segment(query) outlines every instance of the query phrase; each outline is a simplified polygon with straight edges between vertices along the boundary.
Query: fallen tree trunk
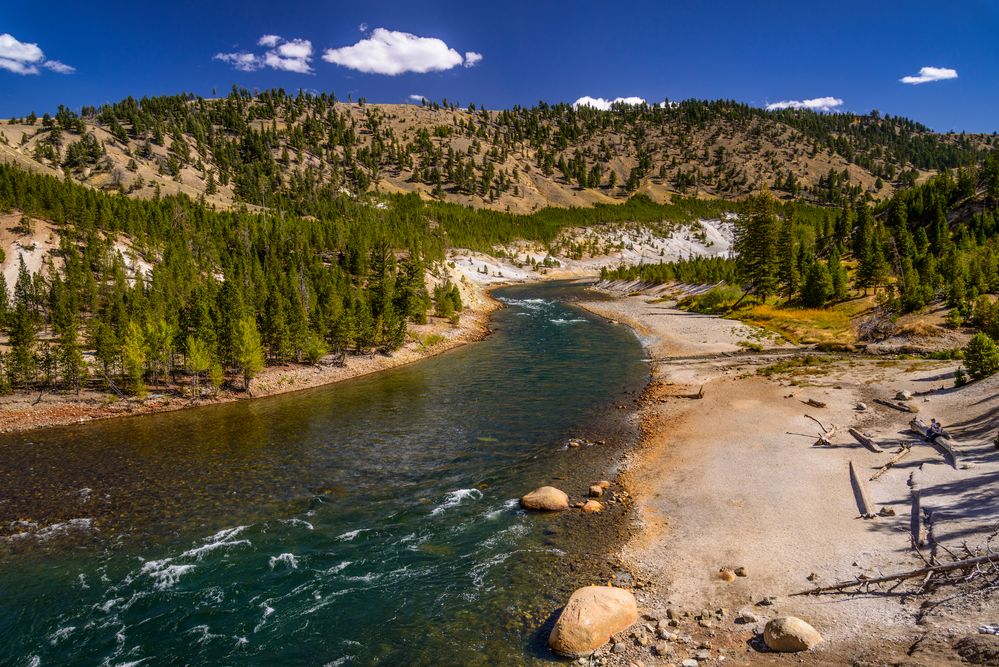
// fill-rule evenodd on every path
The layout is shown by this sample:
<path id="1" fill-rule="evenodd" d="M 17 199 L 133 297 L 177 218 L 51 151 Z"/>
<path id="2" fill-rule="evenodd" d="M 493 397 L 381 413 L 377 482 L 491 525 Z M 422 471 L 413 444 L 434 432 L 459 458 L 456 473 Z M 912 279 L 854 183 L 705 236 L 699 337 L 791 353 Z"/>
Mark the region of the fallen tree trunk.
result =
<path id="1" fill-rule="evenodd" d="M 871 477 L 869 481 L 873 481 L 876 480 L 902 459 L 908 455 L 911 451 L 911 446 L 907 444 L 903 444 L 900 451 L 898 452 L 888 461 Z"/>
<path id="2" fill-rule="evenodd" d="M 876 445 L 872 438 L 866 435 L 861 433 L 854 428 L 850 427 L 848 431 L 852 437 L 869 450 L 876 453 L 881 453 L 884 451 Z"/>
<path id="3" fill-rule="evenodd" d="M 957 443 L 953 440 L 946 436 L 941 434 L 933 438 L 928 437 L 929 431 L 929 427 L 917 417 L 910 421 L 910 428 L 939 450 L 956 470 L 959 466 L 959 454 L 956 448 Z"/>
<path id="4" fill-rule="evenodd" d="M 866 518 L 872 518 L 876 515 L 870 502 L 862 482 L 856 471 L 854 464 L 850 460 L 849 465 L 850 478 L 855 497 L 861 517 Z"/>
<path id="5" fill-rule="evenodd" d="M 917 406 L 899 402 L 894 402 L 882 399 L 873 399 L 878 403 L 893 408 L 902 412 L 911 413 L 915 413 L 919 411 Z"/>
<path id="6" fill-rule="evenodd" d="M 898 581 L 925 576 L 929 574 L 958 570 L 976 566 L 986 563 L 994 563 L 999 562 L 999 555 L 994 554 L 938 565 L 933 565 L 918 569 L 891 575 L 867 579 L 858 579 L 790 594 L 795 596 L 816 594 L 824 592 L 838 591 L 850 587 Z"/>

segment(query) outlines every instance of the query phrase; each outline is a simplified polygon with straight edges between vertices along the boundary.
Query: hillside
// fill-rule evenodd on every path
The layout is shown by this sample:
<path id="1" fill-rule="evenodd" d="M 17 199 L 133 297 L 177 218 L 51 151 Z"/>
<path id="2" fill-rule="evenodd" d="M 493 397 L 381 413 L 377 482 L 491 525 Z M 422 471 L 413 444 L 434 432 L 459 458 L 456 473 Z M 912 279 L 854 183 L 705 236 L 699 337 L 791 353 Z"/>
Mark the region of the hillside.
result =
<path id="1" fill-rule="evenodd" d="M 565 207 L 622 201 L 637 193 L 662 202 L 675 193 L 737 199 L 766 185 L 780 195 L 831 205 L 862 196 L 880 200 L 938 170 L 972 164 L 999 141 L 995 136 L 938 134 L 911 120 L 873 114 L 864 116 L 792 110 L 770 112 L 733 102 L 691 100 L 651 107 L 618 106 L 609 111 L 546 104 L 497 112 L 451 104 L 385 105 L 338 101 L 331 95 L 287 95 L 282 89 L 256 94 L 234 89 L 227 98 L 205 99 L 185 95 L 137 100 L 73 111 L 62 107 L 54 117 L 29 115 L 0 125 L 0 159 L 55 176 L 66 171 L 77 181 L 109 191 L 118 190 L 143 198 L 180 192 L 225 208 L 241 203 L 316 215 L 315 203 L 338 194 L 367 192 L 410 193 L 466 205 L 523 213 L 550 206 Z"/>

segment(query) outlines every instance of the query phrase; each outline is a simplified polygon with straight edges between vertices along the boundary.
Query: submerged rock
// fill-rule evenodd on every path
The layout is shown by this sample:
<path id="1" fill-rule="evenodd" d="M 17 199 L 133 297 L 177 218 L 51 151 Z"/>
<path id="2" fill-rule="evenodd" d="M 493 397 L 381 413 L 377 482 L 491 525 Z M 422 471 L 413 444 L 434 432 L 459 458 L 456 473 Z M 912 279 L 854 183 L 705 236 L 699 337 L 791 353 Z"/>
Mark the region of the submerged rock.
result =
<path id="1" fill-rule="evenodd" d="M 810 625 L 798 617 L 786 616 L 773 619 L 767 623 L 764 632 L 764 641 L 767 647 L 774 651 L 783 652 L 796 652 L 808 650 L 821 642 L 823 637 Z"/>
<path id="2" fill-rule="evenodd" d="M 520 502 L 522 507 L 529 510 L 546 511 L 559 511 L 569 509 L 569 498 L 567 494 L 557 488 L 549 486 L 545 486 L 534 490 L 521 498 Z"/>
<path id="3" fill-rule="evenodd" d="M 571 657 L 577 657 L 589 655 L 609 641 L 610 637 L 627 629 L 638 620 L 637 602 L 631 592 L 619 588 L 600 586 L 588 586 L 575 591 L 562 611 L 549 637 L 549 646 L 558 654 Z"/>

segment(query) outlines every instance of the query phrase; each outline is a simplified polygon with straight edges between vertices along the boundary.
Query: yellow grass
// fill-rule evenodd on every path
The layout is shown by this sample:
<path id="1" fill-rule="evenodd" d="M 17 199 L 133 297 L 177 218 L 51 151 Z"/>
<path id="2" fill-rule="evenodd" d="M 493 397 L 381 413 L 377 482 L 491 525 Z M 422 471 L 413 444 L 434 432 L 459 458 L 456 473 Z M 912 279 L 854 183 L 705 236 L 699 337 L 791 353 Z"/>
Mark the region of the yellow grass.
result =
<path id="1" fill-rule="evenodd" d="M 741 309 L 730 315 L 732 318 L 774 331 L 794 343 L 822 343 L 851 344 L 857 341 L 853 320 L 869 308 L 874 301 L 869 298 L 859 298 L 836 304 L 823 309 L 787 307 L 769 303 L 756 305 Z"/>

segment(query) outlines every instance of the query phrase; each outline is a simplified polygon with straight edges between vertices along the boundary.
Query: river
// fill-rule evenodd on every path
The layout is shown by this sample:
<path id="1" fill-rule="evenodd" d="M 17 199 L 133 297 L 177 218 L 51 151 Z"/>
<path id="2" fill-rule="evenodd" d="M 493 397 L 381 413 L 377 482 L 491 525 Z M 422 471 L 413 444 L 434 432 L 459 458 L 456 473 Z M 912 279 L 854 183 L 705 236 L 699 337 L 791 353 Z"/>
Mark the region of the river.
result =
<path id="1" fill-rule="evenodd" d="M 573 588 L 612 574 L 605 553 L 621 527 L 620 509 L 597 515 L 530 515 L 517 508 L 519 495 L 549 482 L 580 498 L 591 481 L 609 475 L 637 434 L 630 405 L 645 385 L 649 370 L 634 334 L 572 306 L 584 288 L 562 283 L 504 287 L 494 294 L 508 306 L 493 313 L 488 339 L 416 364 L 326 387 L 263 399 L 2 436 L 0 446 L 0 665 L 295 664 L 523 664 L 552 659 L 544 645 L 545 626 Z M 567 448 L 572 436 L 606 443 Z"/>

